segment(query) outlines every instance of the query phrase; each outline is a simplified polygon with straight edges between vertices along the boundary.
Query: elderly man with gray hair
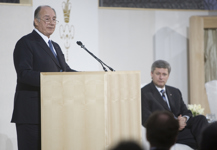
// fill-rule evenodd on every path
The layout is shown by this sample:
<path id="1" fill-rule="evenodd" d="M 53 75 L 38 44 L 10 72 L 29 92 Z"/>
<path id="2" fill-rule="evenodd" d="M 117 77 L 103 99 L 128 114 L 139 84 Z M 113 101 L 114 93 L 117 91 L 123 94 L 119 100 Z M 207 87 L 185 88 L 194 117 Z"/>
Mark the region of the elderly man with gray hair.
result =
<path id="1" fill-rule="evenodd" d="M 18 150 L 41 150 L 41 132 L 40 105 L 40 72 L 74 72 L 75 70 L 71 69 L 66 62 L 64 55 L 59 45 L 51 39 L 51 36 L 55 30 L 57 22 L 56 18 L 57 18 L 55 10 L 49 6 L 46 5 L 37 7 L 34 14 L 34 19 L 33 24 L 35 28 L 31 33 L 20 38 L 16 44 L 14 51 L 14 64 L 17 75 L 17 84 L 14 99 L 14 108 L 11 122 L 16 123 L 17 136 Z"/>

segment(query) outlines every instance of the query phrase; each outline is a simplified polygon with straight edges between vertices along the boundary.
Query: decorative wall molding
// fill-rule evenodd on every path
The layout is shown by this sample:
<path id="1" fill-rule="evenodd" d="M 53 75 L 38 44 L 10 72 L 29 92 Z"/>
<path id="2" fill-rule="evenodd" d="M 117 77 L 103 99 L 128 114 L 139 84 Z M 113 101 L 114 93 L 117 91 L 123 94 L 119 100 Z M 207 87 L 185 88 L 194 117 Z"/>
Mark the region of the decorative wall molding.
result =
<path id="1" fill-rule="evenodd" d="M 20 3 L 20 0 L 0 0 L 0 3 Z"/>
<path id="2" fill-rule="evenodd" d="M 99 0 L 99 7 L 120 7 L 139 8 L 146 8 L 163 9 L 185 9 L 204 10 L 217 10 L 217 0 Z"/>

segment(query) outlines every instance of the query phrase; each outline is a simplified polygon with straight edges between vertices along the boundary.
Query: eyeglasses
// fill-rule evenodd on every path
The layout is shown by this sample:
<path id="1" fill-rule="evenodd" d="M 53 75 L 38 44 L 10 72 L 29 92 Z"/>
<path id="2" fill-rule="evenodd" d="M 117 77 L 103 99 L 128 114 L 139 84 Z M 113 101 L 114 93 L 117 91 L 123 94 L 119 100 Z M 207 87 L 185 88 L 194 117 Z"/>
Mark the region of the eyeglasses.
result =
<path id="1" fill-rule="evenodd" d="M 37 18 L 44 21 L 46 22 L 44 23 L 49 23 L 53 22 L 54 24 L 58 24 L 60 22 L 58 20 L 49 18 L 41 19 L 43 18 Z"/>

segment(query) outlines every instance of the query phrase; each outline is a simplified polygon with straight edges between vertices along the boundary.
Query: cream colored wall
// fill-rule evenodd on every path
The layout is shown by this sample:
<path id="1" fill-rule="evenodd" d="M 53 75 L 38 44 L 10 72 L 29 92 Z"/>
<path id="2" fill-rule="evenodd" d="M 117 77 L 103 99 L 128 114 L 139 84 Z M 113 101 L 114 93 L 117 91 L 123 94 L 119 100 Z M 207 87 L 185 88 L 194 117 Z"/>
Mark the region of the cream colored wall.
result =
<path id="1" fill-rule="evenodd" d="M 126 9 L 106 9 L 100 8 L 99 11 L 99 57 L 106 63 L 112 67 L 116 70 L 136 70 L 141 71 L 141 83 L 146 83 L 150 82 L 150 67 L 154 59 L 153 46 L 153 41 L 152 37 L 154 36 L 155 22 L 155 10 L 146 11 L 148 10 Z"/>
<path id="2" fill-rule="evenodd" d="M 1 4 L 0 7 L 0 21 L 1 19 L 0 28 L 0 53 L 1 51 L 0 60 L 0 70 L 1 74 L 0 83 L 0 136 L 0 150 L 17 150 L 16 141 L 16 132 L 14 124 L 10 123 L 12 114 L 13 106 L 13 101 L 16 83 L 16 76 L 13 64 L 13 50 L 16 43 L 19 38 L 24 35 L 28 33 L 32 30 L 32 7 L 30 6 L 13 5 Z"/>
<path id="3" fill-rule="evenodd" d="M 20 0 L 20 3 L 23 4 L 32 4 L 32 0 Z"/>

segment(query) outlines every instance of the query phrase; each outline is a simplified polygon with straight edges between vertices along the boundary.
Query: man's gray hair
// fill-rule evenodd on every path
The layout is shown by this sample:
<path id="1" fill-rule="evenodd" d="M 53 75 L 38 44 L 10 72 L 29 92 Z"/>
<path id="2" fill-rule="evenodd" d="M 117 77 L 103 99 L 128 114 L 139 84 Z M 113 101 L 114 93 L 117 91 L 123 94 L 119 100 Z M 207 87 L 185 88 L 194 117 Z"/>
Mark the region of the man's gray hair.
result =
<path id="1" fill-rule="evenodd" d="M 163 68 L 168 69 L 168 73 L 170 74 L 171 70 L 171 66 L 170 65 L 167 61 L 163 60 L 156 60 L 152 65 L 151 70 L 152 74 L 156 68 Z"/>
<path id="2" fill-rule="evenodd" d="M 38 19 L 39 23 L 40 22 L 39 15 L 39 13 L 42 7 L 50 7 L 52 9 L 53 9 L 54 13 L 56 14 L 55 8 L 54 10 L 52 7 L 51 7 L 48 5 L 40 5 L 42 6 L 38 6 L 35 11 L 34 14 L 34 19 Z M 35 24 L 33 20 L 33 24 L 35 28 Z"/>

